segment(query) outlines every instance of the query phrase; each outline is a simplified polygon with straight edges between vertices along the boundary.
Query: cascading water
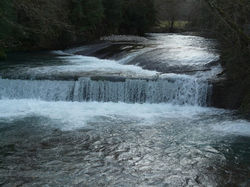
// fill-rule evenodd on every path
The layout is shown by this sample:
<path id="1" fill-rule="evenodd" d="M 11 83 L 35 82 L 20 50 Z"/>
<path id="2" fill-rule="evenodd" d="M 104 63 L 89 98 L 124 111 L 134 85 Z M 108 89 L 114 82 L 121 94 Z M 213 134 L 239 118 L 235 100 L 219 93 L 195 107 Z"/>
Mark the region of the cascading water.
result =
<path id="1" fill-rule="evenodd" d="M 124 81 L 114 81 L 116 82 L 101 80 L 91 80 L 91 78 L 81 78 L 77 81 L 67 81 L 33 80 L 18 80 L 0 79 L 0 99 L 40 99 L 48 101 L 88 101 L 111 102 L 140 103 L 168 103 L 184 105 L 184 104 L 204 106 L 207 104 L 207 95 L 209 87 L 208 83 L 204 81 L 199 81 L 190 77 L 183 76 L 185 77 L 154 80 L 142 80 L 124 79 Z"/>
<path id="2" fill-rule="evenodd" d="M 102 38 L 110 41 L 63 51 L 46 52 L 29 55 L 25 53 L 9 55 L 9 61 L 0 63 L 0 186 L 185 186 L 249 186 L 250 140 L 250 123 L 241 119 L 235 112 L 208 107 L 211 88 L 210 83 L 222 69 L 216 62 L 219 57 L 216 51 L 216 41 L 201 37 L 172 34 L 152 34 L 147 38 L 113 36 Z M 100 59 L 108 56 L 111 59 Z"/>

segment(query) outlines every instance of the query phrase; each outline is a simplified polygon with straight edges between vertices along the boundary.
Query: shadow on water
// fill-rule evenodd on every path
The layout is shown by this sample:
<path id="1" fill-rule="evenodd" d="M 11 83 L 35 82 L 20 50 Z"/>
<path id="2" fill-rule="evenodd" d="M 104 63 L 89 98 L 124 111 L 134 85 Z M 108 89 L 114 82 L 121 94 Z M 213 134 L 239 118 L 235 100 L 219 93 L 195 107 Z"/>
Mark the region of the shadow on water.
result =
<path id="1" fill-rule="evenodd" d="M 7 62 L 0 62 L 0 132 L 0 186 L 7 186 L 250 186 L 250 123 L 242 119 L 232 111 L 229 111 L 206 107 L 210 86 L 207 81 L 213 78 L 222 70 L 217 61 L 219 56 L 216 50 L 216 41 L 200 37 L 172 34 L 151 34 L 146 38 L 117 36 L 107 37 L 105 41 L 95 44 L 62 51 L 11 54 Z"/>
<path id="2" fill-rule="evenodd" d="M 86 127 L 71 131 L 60 131 L 60 122 L 37 116 L 33 116 L 5 123 L 1 122 L 0 161 L 1 184 L 30 186 L 31 185 L 43 185 L 47 184 L 53 186 L 62 184 L 66 185 L 115 186 L 156 185 L 186 186 L 191 185 L 211 186 L 238 185 L 249 186 L 249 161 L 250 151 L 249 147 L 250 137 L 234 135 L 220 134 L 209 129 L 210 124 L 200 118 L 194 120 L 189 118 L 175 119 L 166 119 L 153 125 L 137 125 L 138 122 L 124 118 L 115 118 L 111 116 L 104 117 L 100 116 L 98 120 L 103 122 L 89 122 Z"/>

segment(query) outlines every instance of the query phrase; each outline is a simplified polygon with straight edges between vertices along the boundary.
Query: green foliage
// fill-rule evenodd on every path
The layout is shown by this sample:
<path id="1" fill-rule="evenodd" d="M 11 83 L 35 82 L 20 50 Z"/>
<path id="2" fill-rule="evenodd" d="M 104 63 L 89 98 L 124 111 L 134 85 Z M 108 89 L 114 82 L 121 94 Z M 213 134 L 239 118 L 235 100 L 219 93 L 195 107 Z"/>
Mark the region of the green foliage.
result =
<path id="1" fill-rule="evenodd" d="M 0 47 L 5 47 L 5 46 L 8 41 L 9 43 L 11 39 L 13 34 L 13 28 L 12 24 L 15 20 L 16 22 L 16 17 L 15 13 L 13 9 L 12 2 L 13 4 L 12 0 L 1 0 L 0 3 Z"/>
<path id="2" fill-rule="evenodd" d="M 121 0 L 120 1 L 114 0 L 103 0 L 104 14 L 105 15 L 104 19 L 104 23 L 107 28 L 108 31 L 116 33 L 118 32 L 119 28 L 123 18 L 122 17 L 123 1 Z"/>
<path id="3" fill-rule="evenodd" d="M 208 30 L 210 28 L 215 27 L 221 24 L 217 24 L 218 22 L 218 20 L 215 21 L 215 17 L 213 13 L 209 10 L 208 6 L 203 2 L 203 3 L 196 5 L 196 9 L 195 7 L 190 18 L 190 26 L 196 28 L 203 30 Z"/>
<path id="4" fill-rule="evenodd" d="M 135 34 L 142 34 L 148 31 L 155 21 L 155 13 L 153 0 L 35 0 L 0 0 L 0 46 L 13 50 L 17 50 L 21 49 L 25 50 L 42 49 L 61 48 L 67 46 L 67 44 L 85 40 L 93 39 L 101 35 L 114 34 L 112 33 Z"/>
<path id="5" fill-rule="evenodd" d="M 201 29 L 204 29 L 213 33 L 221 43 L 221 58 L 222 64 L 225 70 L 227 78 L 227 86 L 224 90 L 231 90 L 226 93 L 224 97 L 225 101 L 230 102 L 227 104 L 236 103 L 234 107 L 236 109 L 240 109 L 242 113 L 249 116 L 250 114 L 250 66 L 249 62 L 250 58 L 249 43 L 249 36 L 246 31 L 246 34 L 243 29 L 245 25 L 250 24 L 250 9 L 249 0 L 227 0 L 225 3 L 225 0 L 204 0 L 202 4 L 197 7 L 201 9 L 192 19 L 192 25 Z"/>
<path id="6" fill-rule="evenodd" d="M 126 33 L 139 34 L 141 35 L 148 31 L 152 25 L 154 25 L 156 21 L 156 13 L 154 8 L 154 4 L 152 0 L 136 0 L 132 1 L 128 0 L 124 3 L 123 17 L 124 19 L 121 26 L 122 31 Z"/>
<path id="7" fill-rule="evenodd" d="M 88 33 L 92 33 L 92 34 L 97 32 L 106 34 L 113 33 L 119 33 L 120 30 L 122 33 L 135 34 L 142 34 L 148 31 L 150 27 L 154 26 L 156 19 L 156 12 L 155 12 L 153 0 L 118 0 L 120 1 L 114 0 L 72 0 L 72 10 L 71 19 L 73 24 L 82 32 Z"/>
<path id="8" fill-rule="evenodd" d="M 102 1 L 100 0 L 72 0 L 72 13 L 71 18 L 72 16 L 72 22 L 76 27 L 78 29 L 82 32 L 91 32 L 89 33 L 95 32 L 97 31 L 97 27 L 100 26 L 101 23 L 104 15 L 103 16 L 104 9 L 103 11 Z"/>
<path id="9" fill-rule="evenodd" d="M 68 19 L 69 15 L 69 11 L 68 9 L 70 4 L 68 0 L 52 0 L 48 1 L 44 0 L 35 0 L 37 1 L 29 0 L 14 0 L 15 11 L 17 12 L 18 16 L 17 24 L 20 29 L 20 31 L 16 37 L 21 43 L 22 49 L 23 47 L 27 50 L 36 49 L 44 49 L 53 48 L 64 47 L 64 43 L 68 43 L 68 40 L 61 41 L 62 38 L 66 39 L 67 37 L 63 36 L 69 34 L 71 29 Z"/>

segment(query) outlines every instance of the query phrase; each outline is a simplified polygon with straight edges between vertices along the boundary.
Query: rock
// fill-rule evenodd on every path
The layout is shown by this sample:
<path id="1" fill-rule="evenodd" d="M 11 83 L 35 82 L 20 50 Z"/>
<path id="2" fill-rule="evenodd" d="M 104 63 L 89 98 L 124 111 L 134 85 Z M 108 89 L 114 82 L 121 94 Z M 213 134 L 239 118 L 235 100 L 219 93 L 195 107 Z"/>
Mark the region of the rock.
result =
<path id="1" fill-rule="evenodd" d="M 91 77 L 91 80 L 96 81 L 103 81 L 118 82 L 125 82 L 126 80 L 127 79 L 123 77 L 119 77 L 105 76 L 95 76 Z"/>
<path id="2" fill-rule="evenodd" d="M 242 96 L 243 94 L 243 90 L 240 84 L 235 84 L 235 83 L 225 79 L 223 80 L 223 79 L 212 83 L 213 87 L 212 89 L 211 102 L 211 106 L 219 108 L 232 109 L 239 109 L 243 100 Z"/>
<path id="3" fill-rule="evenodd" d="M 7 56 L 4 50 L 0 48 L 0 60 L 6 60 Z"/>
<path id="4" fill-rule="evenodd" d="M 240 109 L 241 113 L 248 119 L 250 119 L 250 93 L 248 93 L 244 98 L 243 102 Z"/>

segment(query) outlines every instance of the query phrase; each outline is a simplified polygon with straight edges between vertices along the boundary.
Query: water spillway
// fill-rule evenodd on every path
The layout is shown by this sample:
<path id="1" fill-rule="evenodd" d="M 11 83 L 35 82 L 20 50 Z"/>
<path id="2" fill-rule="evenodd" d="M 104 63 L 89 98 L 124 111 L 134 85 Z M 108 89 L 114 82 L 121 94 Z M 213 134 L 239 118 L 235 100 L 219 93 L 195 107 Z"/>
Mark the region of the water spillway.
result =
<path id="1" fill-rule="evenodd" d="M 209 100 L 211 87 L 208 82 L 211 77 L 211 72 L 207 65 L 217 60 L 219 56 L 213 48 L 213 41 L 207 41 L 201 37 L 178 35 L 169 35 L 165 36 L 151 35 L 151 39 L 134 42 L 106 42 L 96 45 L 85 46 L 73 49 L 62 51 L 55 51 L 47 57 L 43 54 L 36 58 L 31 56 L 35 60 L 29 60 L 33 63 L 27 63 L 27 57 L 25 56 L 24 60 L 4 65 L 2 70 L 0 69 L 0 98 L 5 99 L 37 99 L 47 101 L 75 101 L 82 102 L 86 101 L 109 102 L 140 103 L 168 103 L 180 105 L 205 106 L 209 105 Z M 107 51 L 114 53 L 113 57 L 102 59 L 93 56 L 97 53 L 102 56 L 106 56 Z M 113 51 L 107 46 L 112 46 L 116 49 Z M 119 57 L 116 61 L 116 55 L 119 51 Z M 138 45 L 144 48 L 137 48 Z"/>
<path id="2" fill-rule="evenodd" d="M 118 37 L 105 38 L 112 41 L 61 51 L 43 52 L 36 54 L 10 54 L 8 60 L 0 63 L 0 185 L 7 186 L 23 185 L 28 186 L 211 186 L 249 186 L 250 160 L 250 123 L 244 120 L 233 111 L 226 110 L 209 107 L 211 84 L 222 70 L 217 61 L 219 56 L 216 50 L 215 41 L 201 37 L 176 34 L 152 34 L 145 40 L 138 40 L 133 37 Z"/>
<path id="3" fill-rule="evenodd" d="M 99 80 L 88 78 L 80 78 L 76 81 L 38 80 L 18 80 L 0 79 L 0 98 L 15 99 L 38 99 L 48 101 L 87 101 L 110 102 L 141 103 L 169 103 L 183 105 L 187 104 L 190 105 L 194 105 L 205 106 L 207 103 L 207 96 L 210 87 L 206 81 L 200 81 L 190 77 L 183 76 L 183 77 L 153 80 L 131 79 L 123 79 L 114 81 L 108 80 Z"/>

